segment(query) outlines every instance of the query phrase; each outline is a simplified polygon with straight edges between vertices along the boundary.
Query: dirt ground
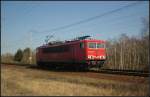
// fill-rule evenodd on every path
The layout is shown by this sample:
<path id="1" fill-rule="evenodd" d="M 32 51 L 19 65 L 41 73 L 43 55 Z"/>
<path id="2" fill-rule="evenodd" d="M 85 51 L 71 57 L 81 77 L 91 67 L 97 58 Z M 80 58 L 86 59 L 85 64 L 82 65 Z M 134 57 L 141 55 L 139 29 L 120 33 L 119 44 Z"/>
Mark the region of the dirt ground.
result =
<path id="1" fill-rule="evenodd" d="M 129 76 L 121 75 L 101 74 L 85 72 L 73 72 L 63 71 L 65 72 L 60 71 L 42 70 L 44 69 L 30 68 L 29 66 L 25 66 L 11 65 L 1 64 L 1 95 L 4 96 L 148 96 L 149 94 L 149 78 L 147 77 Z"/>

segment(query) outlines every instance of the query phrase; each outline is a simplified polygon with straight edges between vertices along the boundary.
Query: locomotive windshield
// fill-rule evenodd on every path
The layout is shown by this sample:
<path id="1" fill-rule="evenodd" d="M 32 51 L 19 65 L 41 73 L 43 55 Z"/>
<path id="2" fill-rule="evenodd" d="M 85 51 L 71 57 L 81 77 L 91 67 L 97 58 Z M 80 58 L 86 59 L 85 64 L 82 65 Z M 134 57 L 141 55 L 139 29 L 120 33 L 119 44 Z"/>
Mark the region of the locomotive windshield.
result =
<path id="1" fill-rule="evenodd" d="M 105 45 L 102 43 L 97 43 L 97 48 L 105 48 Z"/>
<path id="2" fill-rule="evenodd" d="M 88 46 L 88 48 L 96 48 L 96 43 L 89 43 Z"/>
<path id="3" fill-rule="evenodd" d="M 88 43 L 88 48 L 105 48 L 105 45 L 102 43 L 96 43 L 90 42 L 92 43 Z"/>

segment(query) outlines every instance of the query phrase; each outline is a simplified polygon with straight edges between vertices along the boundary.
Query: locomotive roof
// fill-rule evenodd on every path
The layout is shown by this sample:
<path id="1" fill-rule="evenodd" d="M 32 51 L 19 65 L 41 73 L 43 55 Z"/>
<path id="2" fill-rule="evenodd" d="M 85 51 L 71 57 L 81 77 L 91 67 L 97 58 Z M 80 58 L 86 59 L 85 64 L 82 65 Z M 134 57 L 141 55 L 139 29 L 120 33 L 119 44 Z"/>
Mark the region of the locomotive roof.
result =
<path id="1" fill-rule="evenodd" d="M 65 45 L 73 44 L 81 42 L 96 42 L 105 43 L 105 41 L 104 40 L 90 39 L 84 39 L 82 40 L 75 40 L 69 41 L 61 42 L 57 44 L 58 43 L 50 44 L 46 44 L 42 46 L 41 46 L 38 48 L 50 47 L 56 46 Z"/>

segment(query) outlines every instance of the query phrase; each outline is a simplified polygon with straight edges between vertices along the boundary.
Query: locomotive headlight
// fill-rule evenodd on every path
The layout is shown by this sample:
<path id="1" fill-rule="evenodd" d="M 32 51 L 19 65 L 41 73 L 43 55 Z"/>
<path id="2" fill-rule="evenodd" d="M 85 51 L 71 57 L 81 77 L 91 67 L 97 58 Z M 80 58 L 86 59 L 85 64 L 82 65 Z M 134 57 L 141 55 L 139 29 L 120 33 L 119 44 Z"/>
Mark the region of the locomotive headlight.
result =
<path id="1" fill-rule="evenodd" d="M 105 59 L 105 56 L 103 56 L 103 59 Z"/>
<path id="2" fill-rule="evenodd" d="M 89 59 L 91 59 L 91 56 L 88 56 Z"/>
<path id="3" fill-rule="evenodd" d="M 101 59 L 101 56 L 98 57 Z"/>

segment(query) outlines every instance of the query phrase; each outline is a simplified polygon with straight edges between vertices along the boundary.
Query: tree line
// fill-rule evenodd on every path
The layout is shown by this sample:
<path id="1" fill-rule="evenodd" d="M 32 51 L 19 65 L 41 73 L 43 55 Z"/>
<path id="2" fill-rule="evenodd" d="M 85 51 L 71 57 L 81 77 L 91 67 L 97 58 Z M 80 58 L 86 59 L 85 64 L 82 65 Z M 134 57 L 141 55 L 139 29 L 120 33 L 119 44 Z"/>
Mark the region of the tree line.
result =
<path id="1" fill-rule="evenodd" d="M 1 55 L 1 59 L 3 63 L 15 63 L 15 62 L 27 64 L 35 64 L 36 63 L 35 52 L 36 51 L 32 51 L 29 47 L 25 48 L 24 50 L 20 49 L 18 49 L 16 53 L 14 55 L 10 53 L 8 53 Z"/>
<path id="2" fill-rule="evenodd" d="M 106 43 L 106 47 L 107 59 L 104 65 L 104 68 L 115 69 L 133 70 L 141 70 L 148 71 L 149 67 L 149 34 L 149 20 L 145 18 L 143 20 L 143 29 L 141 31 L 138 36 L 134 36 L 130 37 L 125 34 L 122 34 L 119 39 L 113 40 L 108 40 Z"/>
<path id="3" fill-rule="evenodd" d="M 104 65 L 105 68 L 113 69 L 117 69 L 132 70 L 148 70 L 149 64 L 149 36 L 147 35 L 143 37 L 139 38 L 133 37 L 128 37 L 127 35 L 123 34 L 122 34 L 118 40 L 110 40 L 106 42 L 106 49 L 107 59 Z"/>

